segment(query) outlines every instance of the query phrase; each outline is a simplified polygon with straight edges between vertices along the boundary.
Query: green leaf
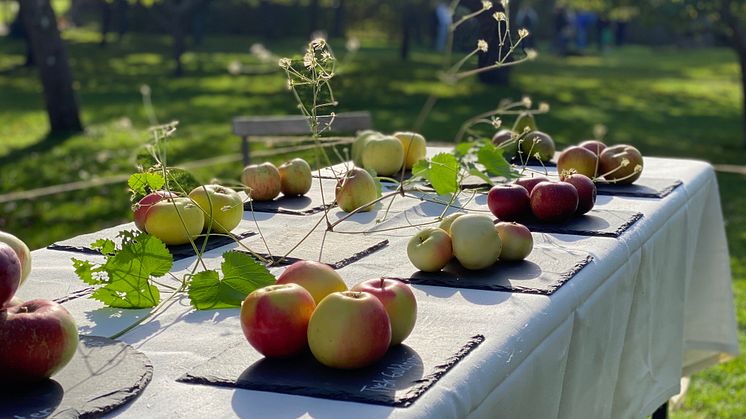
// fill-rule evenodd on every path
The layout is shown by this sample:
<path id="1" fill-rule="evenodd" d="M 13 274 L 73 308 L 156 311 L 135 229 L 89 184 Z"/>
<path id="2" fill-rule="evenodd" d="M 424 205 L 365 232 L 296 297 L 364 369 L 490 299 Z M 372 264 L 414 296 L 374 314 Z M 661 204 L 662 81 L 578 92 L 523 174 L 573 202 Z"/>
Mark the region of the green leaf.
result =
<path id="1" fill-rule="evenodd" d="M 503 156 L 503 151 L 490 143 L 487 143 L 480 148 L 477 153 L 477 162 L 483 166 L 488 174 L 495 177 L 504 177 L 508 179 L 514 176 L 511 166 Z"/>
<path id="2" fill-rule="evenodd" d="M 478 177 L 484 181 L 490 186 L 494 185 L 494 183 L 490 177 L 486 175 L 486 174 L 475 167 L 471 167 L 469 170 L 469 173 L 474 176 Z"/>
<path id="3" fill-rule="evenodd" d="M 431 159 L 429 170 L 429 175 L 428 179 L 435 190 L 438 194 L 442 195 L 455 193 L 459 190 L 458 177 L 460 169 L 460 164 L 453 154 L 442 153 L 435 156 Z"/>
<path id="4" fill-rule="evenodd" d="M 220 280 L 218 271 L 203 271 L 193 276 L 189 289 L 189 295 L 193 306 L 199 310 L 239 307 L 248 294 L 257 289 L 276 283 L 275 279 L 266 267 L 250 256 L 241 252 L 232 251 L 224 254 L 221 267 L 224 279 Z"/>
<path id="5" fill-rule="evenodd" d="M 108 239 L 99 239 L 91 244 L 91 248 L 98 250 L 104 255 L 112 255 L 115 251 L 115 244 L 112 240 Z"/>
<path id="6" fill-rule="evenodd" d="M 100 283 L 100 280 L 93 277 L 94 268 L 94 264 L 89 261 L 81 260 L 72 258 L 73 264 L 74 269 L 77 276 L 84 282 L 89 285 L 95 285 Z"/>
<path id="7" fill-rule="evenodd" d="M 475 142 L 464 142 L 457 144 L 454 148 L 454 152 L 457 157 L 461 157 L 466 156 L 475 145 Z"/>
<path id="8" fill-rule="evenodd" d="M 128 180 L 128 186 L 138 195 L 146 195 L 151 192 L 161 189 L 165 184 L 165 179 L 160 173 L 148 172 L 143 173 L 136 173 L 130 176 Z"/>

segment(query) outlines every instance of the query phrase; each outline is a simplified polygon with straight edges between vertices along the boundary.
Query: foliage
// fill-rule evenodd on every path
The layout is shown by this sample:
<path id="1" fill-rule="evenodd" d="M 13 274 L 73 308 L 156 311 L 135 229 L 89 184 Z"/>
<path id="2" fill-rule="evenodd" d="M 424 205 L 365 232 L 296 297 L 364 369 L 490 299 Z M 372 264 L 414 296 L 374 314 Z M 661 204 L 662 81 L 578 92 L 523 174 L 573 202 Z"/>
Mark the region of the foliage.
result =
<path id="1" fill-rule="evenodd" d="M 264 266 L 251 256 L 245 253 L 234 251 L 223 253 L 223 261 L 221 268 L 224 277 L 219 279 L 219 272 L 215 270 L 203 270 L 192 277 L 188 293 L 192 304 L 198 309 L 213 309 L 239 307 L 248 294 L 257 289 L 275 283 L 275 279 Z"/>

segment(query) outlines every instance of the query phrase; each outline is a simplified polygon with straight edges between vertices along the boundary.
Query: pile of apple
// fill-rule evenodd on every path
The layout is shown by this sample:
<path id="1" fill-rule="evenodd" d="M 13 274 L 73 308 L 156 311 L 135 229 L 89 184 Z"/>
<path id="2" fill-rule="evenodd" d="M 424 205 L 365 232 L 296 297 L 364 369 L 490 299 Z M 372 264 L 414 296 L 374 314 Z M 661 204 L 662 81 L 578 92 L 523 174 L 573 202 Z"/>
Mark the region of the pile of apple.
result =
<path id="1" fill-rule="evenodd" d="M 24 386 L 43 381 L 59 371 L 71 360 L 76 351 L 78 343 L 78 332 L 74 320 L 68 311 L 58 303 L 41 299 L 32 300 L 25 303 L 15 296 L 16 292 L 25 281 L 31 271 L 31 256 L 28 247 L 19 239 L 11 234 L 0 232 L 0 383 Z"/>
<path id="2" fill-rule="evenodd" d="M 595 140 L 587 140 L 576 146 L 569 147 L 561 152 L 558 158 L 557 167 L 559 173 L 573 171 L 584 175 L 596 180 L 603 177 L 608 183 L 631 184 L 640 177 L 643 167 L 643 161 L 641 153 L 633 146 L 624 144 L 607 146 L 602 142 Z"/>
<path id="3" fill-rule="evenodd" d="M 303 196 L 310 190 L 312 183 L 311 167 L 303 158 L 296 158 L 281 164 L 279 168 L 270 162 L 249 165 L 244 168 L 241 177 L 241 181 L 247 188 L 247 194 L 253 201 L 270 201 L 276 198 L 281 193 L 286 196 Z"/>
<path id="4" fill-rule="evenodd" d="M 134 213 L 134 222 L 138 229 L 156 237 L 168 245 L 179 245 L 188 243 L 203 232 L 228 233 L 238 226 L 243 216 L 243 202 L 239 194 L 233 189 L 219 185 L 204 185 L 196 188 L 189 193 L 188 197 L 184 197 L 172 192 L 164 191 L 155 191 L 145 196 L 133 207 Z"/>
<path id="5" fill-rule="evenodd" d="M 249 343 L 264 356 L 278 358 L 292 357 L 309 348 L 314 357 L 322 364 L 332 368 L 347 369 L 362 368 L 375 362 L 384 356 L 390 346 L 397 345 L 404 341 L 414 328 L 417 314 L 417 305 L 415 297 L 409 285 L 397 280 L 380 278 L 363 281 L 349 290 L 339 274 L 327 265 L 312 261 L 299 261 L 289 266 L 278 278 L 276 284 L 259 289 L 248 295 L 241 306 L 240 319 L 242 330 Z"/>
<path id="6" fill-rule="evenodd" d="M 444 218 L 438 228 L 425 228 L 413 236 L 408 243 L 407 255 L 414 266 L 424 272 L 438 272 L 455 257 L 464 268 L 476 270 L 487 268 L 499 260 L 510 262 L 524 260 L 533 250 L 533 240 L 530 230 L 523 225 L 515 222 L 499 222 L 495 224 L 492 218 L 486 215 L 457 213 Z"/>
<path id="7" fill-rule="evenodd" d="M 402 168 L 411 169 L 416 162 L 426 157 L 426 140 L 421 134 L 410 132 L 397 132 L 391 135 L 386 135 L 376 131 L 367 130 L 358 134 L 352 145 L 351 151 L 353 162 L 356 166 L 375 172 L 379 176 L 392 176 L 400 172 Z"/>

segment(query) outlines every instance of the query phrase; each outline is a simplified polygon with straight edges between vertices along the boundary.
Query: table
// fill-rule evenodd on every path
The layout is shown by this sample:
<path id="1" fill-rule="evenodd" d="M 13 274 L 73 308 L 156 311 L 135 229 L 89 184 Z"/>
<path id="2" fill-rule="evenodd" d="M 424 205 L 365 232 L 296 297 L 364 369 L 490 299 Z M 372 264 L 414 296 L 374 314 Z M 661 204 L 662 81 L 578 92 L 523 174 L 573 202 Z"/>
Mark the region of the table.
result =
<path id="1" fill-rule="evenodd" d="M 645 215 L 618 239 L 534 233 L 536 244 L 551 243 L 590 252 L 596 260 L 551 296 L 415 286 L 419 307 L 419 326 L 457 321 L 466 331 L 484 335 L 486 340 L 407 409 L 262 392 L 177 383 L 175 379 L 224 349 L 227 343 L 242 338 L 237 309 L 194 311 L 185 297 L 175 299 L 163 313 L 119 338 L 147 355 L 154 364 L 154 379 L 138 399 L 112 415 L 126 417 L 346 417 L 367 418 L 392 417 L 622 418 L 647 416 L 678 391 L 681 377 L 723 361 L 739 353 L 727 246 L 717 184 L 713 169 L 704 162 L 646 157 L 644 176 L 682 179 L 684 184 L 664 199 L 651 199 L 598 196 L 599 208 L 635 210 Z M 69 257 L 98 258 L 42 248 L 33 252 L 33 269 L 28 284 L 18 293 L 21 298 L 56 298 L 85 287 L 75 276 Z M 64 304 L 76 318 L 81 334 L 109 336 L 123 329 L 148 311 L 107 309 L 91 299 L 75 299 Z M 403 250 L 414 230 L 399 230 L 385 233 L 389 246 L 338 271 L 349 285 L 382 274 L 388 265 L 409 263 Z M 255 213 L 265 234 L 280 234 L 286 230 L 310 225 L 317 217 Z M 207 252 L 207 264 L 217 267 L 222 253 L 234 245 Z M 421 202 L 401 199 L 391 208 L 392 213 L 403 212 Z M 363 214 L 352 218 L 357 226 L 374 226 L 375 216 Z M 174 263 L 174 272 L 186 271 L 195 261 L 191 258 Z M 254 223 L 247 212 L 243 223 Z"/>

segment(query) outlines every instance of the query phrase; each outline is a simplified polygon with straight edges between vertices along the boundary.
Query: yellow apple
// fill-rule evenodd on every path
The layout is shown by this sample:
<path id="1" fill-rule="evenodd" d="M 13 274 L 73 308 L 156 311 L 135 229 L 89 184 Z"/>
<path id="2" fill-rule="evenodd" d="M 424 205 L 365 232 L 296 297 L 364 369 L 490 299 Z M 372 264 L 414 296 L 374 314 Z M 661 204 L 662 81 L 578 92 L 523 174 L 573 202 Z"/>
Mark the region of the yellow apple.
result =
<path id="1" fill-rule="evenodd" d="M 281 182 L 281 192 L 287 196 L 300 196 L 304 195 L 310 190 L 312 183 L 311 167 L 306 161 L 300 158 L 296 158 L 282 164 L 278 169 L 280 174 Z"/>
<path id="2" fill-rule="evenodd" d="M 441 270 L 453 257 L 451 238 L 447 232 L 439 228 L 425 228 L 413 236 L 408 243 L 407 250 L 407 254 L 412 264 L 421 271 L 428 272 L 436 272 Z"/>
<path id="3" fill-rule="evenodd" d="M 347 212 L 351 212 L 360 207 L 366 206 L 359 211 L 370 211 L 374 205 L 367 205 L 378 197 L 378 190 L 372 176 L 366 171 L 360 168 L 352 168 L 337 182 L 335 193 L 336 201 L 341 210 Z"/>
<path id="4" fill-rule="evenodd" d="M 228 233 L 236 227 L 241 221 L 243 214 L 243 202 L 240 196 L 237 192 L 230 188 L 219 185 L 204 185 L 196 188 L 190 192 L 189 197 L 202 209 L 205 218 L 204 231 L 208 230 L 220 233 Z"/>
<path id="5" fill-rule="evenodd" d="M 498 233 L 491 217 L 479 214 L 466 214 L 454 220 L 451 226 L 451 237 L 454 256 L 467 269 L 476 270 L 488 267 L 497 261 L 501 252 L 502 244 Z"/>
<path id="6" fill-rule="evenodd" d="M 286 269 L 277 279 L 276 284 L 296 283 L 306 289 L 312 296 L 317 306 L 324 297 L 334 292 L 347 291 L 348 289 L 346 284 L 340 275 L 334 269 L 327 265 L 319 262 L 307 260 L 303 260 L 294 263 L 286 268 Z"/>
<path id="7" fill-rule="evenodd" d="M 399 140 L 393 136 L 382 136 L 384 137 L 372 138 L 368 140 L 362 152 L 363 168 L 374 171 L 379 176 L 391 176 L 400 171 L 404 162 L 404 148 Z"/>
<path id="8" fill-rule="evenodd" d="M 358 134 L 351 146 L 351 157 L 355 166 L 363 167 L 362 152 L 369 139 L 374 138 L 382 137 L 384 135 L 379 132 L 371 130 L 364 130 Z"/>
<path id="9" fill-rule="evenodd" d="M 145 226 L 148 233 L 156 237 L 168 245 L 177 245 L 189 243 L 190 239 L 197 237 L 203 230 L 205 219 L 203 212 L 190 198 L 182 197 L 163 200 L 153 205 L 148 212 Z"/>
<path id="10" fill-rule="evenodd" d="M 420 134 L 412 132 L 396 132 L 393 136 L 401 141 L 404 151 L 404 164 L 405 168 L 410 169 L 413 167 L 416 162 L 426 157 L 426 139 Z"/>

